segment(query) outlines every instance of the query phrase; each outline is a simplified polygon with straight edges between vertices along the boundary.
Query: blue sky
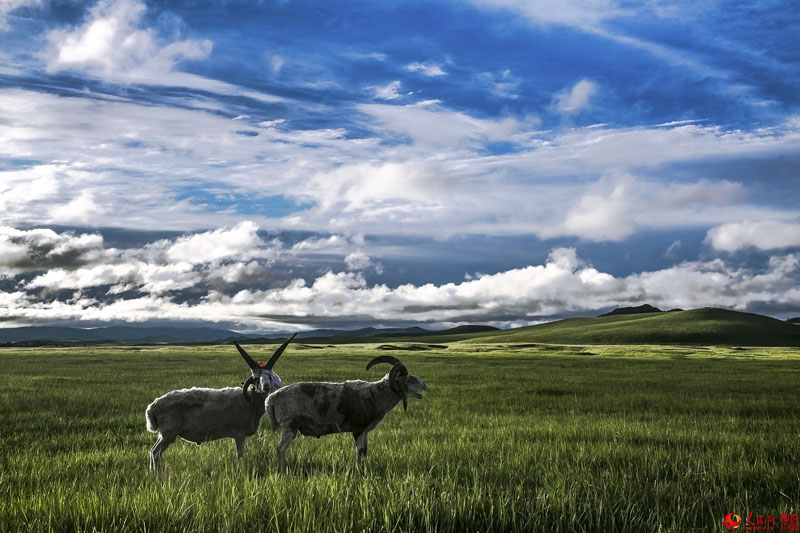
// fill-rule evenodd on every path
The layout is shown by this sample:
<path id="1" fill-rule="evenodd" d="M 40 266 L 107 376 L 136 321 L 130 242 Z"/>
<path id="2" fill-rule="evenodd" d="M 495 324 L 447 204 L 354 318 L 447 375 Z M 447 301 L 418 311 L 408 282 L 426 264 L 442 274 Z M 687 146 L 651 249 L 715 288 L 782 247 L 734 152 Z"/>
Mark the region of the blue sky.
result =
<path id="1" fill-rule="evenodd" d="M 800 315 L 800 41 L 800 10 L 794 2 L 671 2 L 474 0 L 469 2 L 190 2 L 2 0 L 0 12 L 0 319 L 5 326 L 54 323 L 90 326 L 121 322 L 211 322 L 242 330 L 280 330 L 327 326 L 423 324 L 433 328 L 477 321 L 505 327 L 647 303 L 664 308 L 717 306 L 784 317 Z"/>

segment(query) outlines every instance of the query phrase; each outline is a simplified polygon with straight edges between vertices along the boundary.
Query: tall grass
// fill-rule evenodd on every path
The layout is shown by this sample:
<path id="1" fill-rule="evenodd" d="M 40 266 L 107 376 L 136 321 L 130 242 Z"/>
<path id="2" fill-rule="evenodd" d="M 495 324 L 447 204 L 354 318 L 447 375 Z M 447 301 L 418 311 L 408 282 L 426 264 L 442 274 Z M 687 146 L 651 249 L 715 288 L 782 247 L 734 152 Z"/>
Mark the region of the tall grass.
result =
<path id="1" fill-rule="evenodd" d="M 176 387 L 235 385 L 248 374 L 232 347 L 102 347 L 59 349 L 7 349 L 0 352 L 0 531 L 690 531 L 723 530 L 722 517 L 729 512 L 766 514 L 797 513 L 800 506 L 800 351 L 788 349 L 735 349 L 684 347 L 583 347 L 543 345 L 525 348 L 454 344 L 446 349 L 394 353 L 430 386 L 423 401 L 410 400 L 407 413 L 396 407 L 371 435 L 367 471 L 356 470 L 352 436 L 296 439 L 289 453 L 290 473 L 278 475 L 273 451 L 278 437 L 265 428 L 247 443 L 244 461 L 237 462 L 230 439 L 202 445 L 178 442 L 163 455 L 160 473 L 148 473 L 148 451 L 155 439 L 144 427 L 144 408 L 155 397 Z M 296 344 L 280 361 L 277 369 L 286 383 L 304 380 L 377 379 L 381 373 L 363 369 L 376 347 L 356 345 L 310 349 Z M 270 352 L 272 347 L 252 347 L 252 353 Z"/>

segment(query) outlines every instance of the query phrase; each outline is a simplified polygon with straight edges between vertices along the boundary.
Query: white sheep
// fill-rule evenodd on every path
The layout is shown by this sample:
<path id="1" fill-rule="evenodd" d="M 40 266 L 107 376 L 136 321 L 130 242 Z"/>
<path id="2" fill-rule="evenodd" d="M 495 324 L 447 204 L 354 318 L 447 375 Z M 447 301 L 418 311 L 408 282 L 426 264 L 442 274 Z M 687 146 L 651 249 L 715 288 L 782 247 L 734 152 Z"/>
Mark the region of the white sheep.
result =
<path id="1" fill-rule="evenodd" d="M 406 410 L 408 397 L 422 399 L 420 392 L 428 388 L 421 378 L 409 374 L 405 366 L 394 356 L 380 356 L 371 360 L 366 367 L 368 371 L 374 364 L 385 363 L 393 365 L 391 371 L 376 383 L 357 380 L 340 383 L 316 382 L 301 382 L 281 388 L 268 396 L 266 402 L 266 411 L 274 429 L 281 429 L 281 436 L 277 451 L 279 469 L 286 469 L 286 452 L 298 432 L 304 435 L 318 437 L 329 434 L 351 432 L 354 438 L 357 454 L 357 464 L 363 465 L 367 452 L 367 435 L 401 399 Z"/>
<path id="2" fill-rule="evenodd" d="M 267 363 L 258 364 L 235 342 L 237 349 L 251 369 L 251 374 L 242 387 L 231 387 L 218 389 L 197 387 L 171 391 L 155 399 L 146 409 L 146 430 L 158 434 L 158 438 L 150 451 L 150 469 L 156 470 L 162 453 L 179 437 L 197 444 L 222 438 L 232 438 L 235 442 L 237 458 L 243 457 L 245 439 L 257 432 L 265 407 L 265 399 L 269 393 L 283 387 L 280 378 L 272 370 L 273 366 L 295 335 L 293 335 L 277 349 Z"/>

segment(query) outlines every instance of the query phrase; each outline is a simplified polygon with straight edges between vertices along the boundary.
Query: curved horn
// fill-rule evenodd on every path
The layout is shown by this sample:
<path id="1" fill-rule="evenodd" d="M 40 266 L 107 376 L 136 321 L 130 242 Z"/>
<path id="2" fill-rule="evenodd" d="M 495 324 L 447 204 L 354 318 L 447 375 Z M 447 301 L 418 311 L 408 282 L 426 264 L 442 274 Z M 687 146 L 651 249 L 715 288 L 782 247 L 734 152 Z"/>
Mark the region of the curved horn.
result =
<path id="1" fill-rule="evenodd" d="M 373 358 L 366 366 L 366 370 L 368 370 L 373 366 L 377 364 L 383 363 L 387 363 L 392 365 L 403 364 L 396 357 L 388 355 L 384 355 Z"/>
<path id="2" fill-rule="evenodd" d="M 271 370 L 278 359 L 282 354 L 291 341 L 294 339 L 298 332 L 296 332 L 277 349 L 268 361 L 264 366 L 264 369 Z"/>
<path id="3" fill-rule="evenodd" d="M 250 385 L 255 381 L 255 377 L 251 376 L 247 378 L 247 379 L 244 383 L 242 389 L 243 395 L 246 401 L 250 402 L 250 398 L 248 394 L 248 390 Z"/>
<path id="4" fill-rule="evenodd" d="M 406 368 L 400 361 L 394 364 L 389 374 L 389 382 L 391 390 L 395 392 L 403 392 L 405 399 L 405 385 L 403 381 L 402 384 L 399 380 L 400 377 L 407 376 L 408 372 Z"/>
<path id="5" fill-rule="evenodd" d="M 235 340 L 234 344 L 242 357 L 247 363 L 250 368 L 253 369 L 259 368 L 259 366 Z"/>

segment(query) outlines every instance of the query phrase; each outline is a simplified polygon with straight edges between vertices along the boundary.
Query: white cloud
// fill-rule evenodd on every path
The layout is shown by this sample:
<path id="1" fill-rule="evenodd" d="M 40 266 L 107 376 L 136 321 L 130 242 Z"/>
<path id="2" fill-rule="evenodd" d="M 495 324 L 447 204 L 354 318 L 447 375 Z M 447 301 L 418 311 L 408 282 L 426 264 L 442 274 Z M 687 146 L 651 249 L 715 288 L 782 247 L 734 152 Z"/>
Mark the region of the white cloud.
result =
<path id="1" fill-rule="evenodd" d="M 177 63 L 186 59 L 204 59 L 211 53 L 212 42 L 189 40 L 166 42 L 160 42 L 153 30 L 140 28 L 141 20 L 146 9 L 145 3 L 137 0 L 102 0 L 90 10 L 84 25 L 71 30 L 54 30 L 47 36 L 51 46 L 48 58 L 48 70 L 55 71 L 66 69 L 75 69 L 97 74 L 110 79 L 124 78 L 133 80 L 140 79 L 148 81 L 172 73 Z"/>
<path id="2" fill-rule="evenodd" d="M 641 227 L 714 226 L 744 220 L 790 220 L 798 211 L 753 204 L 749 183 L 703 179 L 688 182 L 642 177 L 670 164 L 690 165 L 697 161 L 735 161 L 744 157 L 772 158 L 795 152 L 800 139 L 800 122 L 790 121 L 772 128 L 746 132 L 699 124 L 626 128 L 602 126 L 538 132 L 536 120 L 478 118 L 431 100 L 412 105 L 361 104 L 355 117 L 374 136 L 356 139 L 346 129 L 292 130 L 291 123 L 279 118 L 257 125 L 203 110 L 54 96 L 15 89 L 0 89 L 0 156 L 48 162 L 0 172 L 0 223 L 8 225 L 66 223 L 84 211 L 64 207 L 77 199 L 92 200 L 94 207 L 82 218 L 90 225 L 159 229 L 194 230 L 236 225 L 242 217 L 227 199 L 250 198 L 255 205 L 264 197 L 297 204 L 296 212 L 280 219 L 265 209 L 251 220 L 264 229 L 288 228 L 348 233 L 407 233 L 442 236 L 460 233 L 535 233 L 541 236 L 582 235 L 591 238 L 620 236 Z M 577 208 L 586 195 L 627 202 L 632 212 L 614 228 L 613 215 L 592 214 L 606 221 L 602 229 L 594 228 L 589 216 L 590 198 Z M 607 176 L 631 175 L 631 185 L 614 197 Z M 514 147 L 503 155 L 492 154 L 493 142 Z M 605 178 L 607 189 L 592 186 Z M 86 121 L 85 116 L 99 116 L 104 120 Z"/>
<path id="3" fill-rule="evenodd" d="M 227 258 L 249 259 L 259 254 L 263 241 L 257 234 L 258 226 L 250 221 L 245 221 L 230 229 L 220 229 L 180 238 L 166 250 L 166 256 L 172 261 L 179 261 L 196 264 Z"/>
<path id="4" fill-rule="evenodd" d="M 152 29 L 143 27 L 143 17 L 147 9 L 143 0 L 102 0 L 90 9 L 83 25 L 68 30 L 56 29 L 47 34 L 48 47 L 43 54 L 49 72 L 68 70 L 83 72 L 116 83 L 134 83 L 188 87 L 220 93 L 245 96 L 267 102 L 281 102 L 284 98 L 245 89 L 226 83 L 196 75 L 180 72 L 178 68 L 181 62 L 205 60 L 211 53 L 214 44 L 209 40 L 162 38 Z"/>
<path id="5" fill-rule="evenodd" d="M 0 266 L 11 267 L 11 272 L 17 272 L 32 268 L 46 268 L 65 264 L 74 265 L 90 263 L 101 259 L 104 254 L 103 249 L 104 241 L 102 235 L 85 233 L 77 235 L 71 232 L 58 233 L 50 229 L 44 228 L 21 230 L 6 226 L 0 226 Z"/>
<path id="6" fill-rule="evenodd" d="M 95 216 L 105 211 L 105 209 L 96 203 L 94 193 L 90 190 L 84 188 L 79 195 L 65 204 L 53 207 L 50 211 L 51 220 L 56 223 L 62 223 L 66 224 L 73 223 L 90 224 Z"/>
<path id="7" fill-rule="evenodd" d="M 28 253 L 28 247 L 22 244 L 12 241 L 7 234 L 0 233 L 0 265 L 6 265 L 15 263 L 27 257 Z M 0 228 L 0 231 L 7 229 L 5 228 Z"/>
<path id="8" fill-rule="evenodd" d="M 371 116 L 376 122 L 376 126 L 397 134 L 406 135 L 417 143 L 430 147 L 449 145 L 456 149 L 465 149 L 478 147 L 479 143 L 488 141 L 515 140 L 515 136 L 531 125 L 531 123 L 523 123 L 511 118 L 493 120 L 476 118 L 464 113 L 447 110 L 436 103 L 426 101 L 421 104 L 411 105 L 363 104 L 358 106 L 359 110 Z"/>
<path id="9" fill-rule="evenodd" d="M 363 163 L 342 167 L 330 172 L 316 174 L 312 179 L 312 188 L 316 191 L 320 209 L 325 211 L 333 209 L 337 210 L 341 209 L 346 212 L 357 211 L 365 207 L 373 207 L 377 204 L 389 203 L 393 205 L 424 202 L 428 203 L 435 202 L 447 186 L 431 165 L 412 163 L 386 163 L 378 165 Z"/>
<path id="10" fill-rule="evenodd" d="M 708 231 L 707 239 L 715 249 L 723 251 L 732 252 L 748 247 L 753 247 L 763 250 L 767 250 L 794 247 L 800 247 L 800 222 L 793 222 L 773 220 L 733 222 L 715 227 Z"/>
<path id="11" fill-rule="evenodd" d="M 381 86 L 371 86 L 366 88 L 373 92 L 375 98 L 383 100 L 393 100 L 401 98 L 403 96 L 399 91 L 402 84 L 400 81 L 393 81 Z"/>
<path id="12" fill-rule="evenodd" d="M 374 265 L 369 256 L 361 250 L 358 250 L 347 255 L 344 259 L 344 261 L 350 271 L 364 270 L 374 266 Z"/>
<path id="13" fill-rule="evenodd" d="M 285 64 L 284 60 L 281 56 L 276 54 L 270 58 L 270 64 L 273 74 L 279 74 Z"/>
<path id="14" fill-rule="evenodd" d="M 478 75 L 477 80 L 488 87 L 491 93 L 501 98 L 515 99 L 519 97 L 518 93 L 521 83 L 519 79 L 513 75 L 509 69 L 507 69 L 499 73 L 486 72 Z"/>
<path id="15" fill-rule="evenodd" d="M 598 86 L 593 82 L 586 79 L 582 79 L 572 86 L 557 94 L 555 98 L 555 106 L 559 112 L 567 114 L 572 114 L 585 109 L 589 107 L 591 99 L 598 91 Z"/>
<path id="16" fill-rule="evenodd" d="M 297 278 L 281 288 L 262 290 L 242 290 L 232 296 L 213 291 L 197 302 L 176 303 L 167 292 L 193 285 L 201 274 L 190 264 L 117 266 L 100 265 L 75 271 L 54 269 L 30 282 L 30 288 L 86 288 L 95 283 L 140 283 L 150 295 L 132 299 L 114 299 L 114 289 L 103 302 L 78 297 L 68 301 L 38 301 L 32 295 L 0 293 L 0 316 L 17 320 L 99 320 L 103 321 L 192 320 L 232 322 L 255 328 L 279 328 L 271 317 L 297 316 L 298 322 L 323 325 L 328 318 L 368 317 L 377 321 L 419 321 L 444 325 L 471 322 L 519 323 L 540 321 L 542 317 L 647 302 L 662 308 L 716 306 L 744 310 L 767 301 L 784 306 L 800 306 L 800 290 L 797 284 L 800 254 L 774 255 L 764 270 L 758 271 L 734 267 L 719 259 L 706 262 L 687 262 L 665 269 L 619 277 L 600 271 L 580 259 L 573 248 L 560 248 L 552 251 L 545 263 L 477 277 L 460 283 L 404 285 L 393 288 L 380 284 L 369 286 L 360 272 L 327 272 L 309 283 Z"/>
<path id="17" fill-rule="evenodd" d="M 566 233 L 594 240 L 618 240 L 629 236 L 636 229 L 634 209 L 638 209 L 635 200 L 631 198 L 631 190 L 634 186 L 634 181 L 624 178 L 615 180 L 602 180 L 592 187 L 593 190 L 584 195 L 579 201 L 568 213 L 563 227 Z"/>
<path id="18" fill-rule="evenodd" d="M 416 62 L 406 65 L 405 69 L 413 72 L 417 72 L 429 77 L 438 77 L 446 75 L 446 72 L 442 69 L 440 65 L 436 64 L 428 64 Z"/>

